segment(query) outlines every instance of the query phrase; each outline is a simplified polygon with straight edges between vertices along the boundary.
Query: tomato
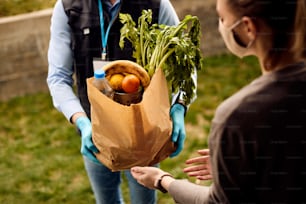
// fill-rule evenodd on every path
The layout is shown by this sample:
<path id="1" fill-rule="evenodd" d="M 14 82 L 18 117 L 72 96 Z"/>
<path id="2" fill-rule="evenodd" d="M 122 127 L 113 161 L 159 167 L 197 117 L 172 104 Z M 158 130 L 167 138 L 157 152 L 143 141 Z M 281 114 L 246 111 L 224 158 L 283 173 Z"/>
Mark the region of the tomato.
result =
<path id="1" fill-rule="evenodd" d="M 140 80 L 137 76 L 132 74 L 127 74 L 129 75 L 126 75 L 122 81 L 122 90 L 123 88 L 124 92 L 129 93 L 133 93 L 138 91 L 140 86 Z"/>

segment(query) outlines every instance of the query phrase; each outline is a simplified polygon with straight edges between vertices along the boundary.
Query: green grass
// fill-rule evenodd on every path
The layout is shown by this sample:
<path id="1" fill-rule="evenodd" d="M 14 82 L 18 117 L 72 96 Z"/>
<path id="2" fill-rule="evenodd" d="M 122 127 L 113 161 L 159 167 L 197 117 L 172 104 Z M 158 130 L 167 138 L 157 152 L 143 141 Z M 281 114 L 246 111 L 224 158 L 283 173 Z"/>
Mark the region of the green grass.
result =
<path id="1" fill-rule="evenodd" d="M 48 204 L 60 203 L 71 204 L 94 203 L 94 200 L 79 151 L 80 147 L 80 139 L 74 127 L 68 123 L 62 115 L 53 108 L 50 97 L 48 93 L 41 93 L 15 98 L 6 102 L 0 102 L 0 161 L 0 203 L 7 204 L 22 204 L 26 203 L 37 204 L 41 203 Z M 241 60 L 229 55 L 224 55 L 206 58 L 204 69 L 198 75 L 198 98 L 191 106 L 186 117 L 186 123 L 187 137 L 184 150 L 179 156 L 172 159 L 167 159 L 161 163 L 161 168 L 172 173 L 179 178 L 187 178 L 181 170 L 184 166 L 184 161 L 194 154 L 195 150 L 207 147 L 207 137 L 215 108 L 226 98 L 260 74 L 257 61 L 253 58 L 248 58 Z M 159 204 L 173 204 L 172 199 L 166 194 L 159 194 Z M 123 191 L 128 204 L 128 189 L 124 181 Z"/>
<path id="2" fill-rule="evenodd" d="M 0 17 L 1 17 L 20 14 L 24 13 L 31 12 L 39 10 L 53 7 L 56 1 L 57 0 L 0 0 Z"/>

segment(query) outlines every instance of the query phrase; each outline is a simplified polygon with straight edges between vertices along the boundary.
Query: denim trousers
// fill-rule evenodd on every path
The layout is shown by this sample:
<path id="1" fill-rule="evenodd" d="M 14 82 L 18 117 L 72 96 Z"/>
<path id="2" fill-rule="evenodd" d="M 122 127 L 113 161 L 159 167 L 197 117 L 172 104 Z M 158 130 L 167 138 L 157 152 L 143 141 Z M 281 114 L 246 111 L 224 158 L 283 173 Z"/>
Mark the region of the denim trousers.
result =
<path id="1" fill-rule="evenodd" d="M 83 156 L 84 160 L 85 168 L 87 172 L 96 201 L 96 204 L 124 204 L 123 196 L 122 196 L 120 187 L 121 179 L 121 171 L 113 172 L 105 166 L 101 164 L 96 163 L 87 158 L 88 157 Z M 130 195 L 131 204 L 155 204 L 157 199 L 157 194 L 155 190 L 149 189 L 144 187 L 137 182 L 132 176 L 129 170 L 124 170 L 124 175 L 126 176 L 128 183 Z"/>

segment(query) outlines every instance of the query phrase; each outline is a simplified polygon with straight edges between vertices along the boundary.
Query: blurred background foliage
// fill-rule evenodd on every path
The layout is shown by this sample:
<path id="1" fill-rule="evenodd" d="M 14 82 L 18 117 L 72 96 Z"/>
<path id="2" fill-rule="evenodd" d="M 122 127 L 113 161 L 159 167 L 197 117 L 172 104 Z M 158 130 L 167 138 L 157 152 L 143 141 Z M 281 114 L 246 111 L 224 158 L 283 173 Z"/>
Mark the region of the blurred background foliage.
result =
<path id="1" fill-rule="evenodd" d="M 8 16 L 26 13 L 35 11 L 48 8 L 52 8 L 56 1 L 57 0 L 0 0 L 0 17 Z"/>

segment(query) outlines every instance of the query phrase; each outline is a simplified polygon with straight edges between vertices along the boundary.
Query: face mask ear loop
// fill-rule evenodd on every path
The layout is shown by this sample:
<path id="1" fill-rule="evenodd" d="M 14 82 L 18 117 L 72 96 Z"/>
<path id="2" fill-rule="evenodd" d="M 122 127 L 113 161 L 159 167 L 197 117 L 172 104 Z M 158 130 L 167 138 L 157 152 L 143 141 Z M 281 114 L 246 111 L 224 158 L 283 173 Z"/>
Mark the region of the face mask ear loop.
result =
<path id="1" fill-rule="evenodd" d="M 233 32 L 232 30 L 239 25 L 242 21 L 242 19 L 239 20 L 232 25 L 229 29 Z M 252 40 L 247 44 L 246 48 L 248 48 L 253 44 L 254 40 Z"/>
<path id="2" fill-rule="evenodd" d="M 255 39 L 252 40 L 248 43 L 246 48 L 250 48 L 252 45 Z"/>
<path id="3" fill-rule="evenodd" d="M 229 30 L 231 30 L 235 28 L 237 26 L 242 22 L 242 19 L 241 19 L 237 21 L 231 26 L 228 28 L 224 26 L 223 22 L 219 16 L 219 24 L 220 22 L 223 26 L 224 27 Z"/>
<path id="4" fill-rule="evenodd" d="M 228 28 L 231 30 L 232 30 L 239 25 L 242 21 L 242 19 L 241 19 L 237 21 L 233 24 L 233 25 Z"/>

